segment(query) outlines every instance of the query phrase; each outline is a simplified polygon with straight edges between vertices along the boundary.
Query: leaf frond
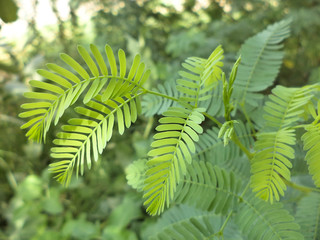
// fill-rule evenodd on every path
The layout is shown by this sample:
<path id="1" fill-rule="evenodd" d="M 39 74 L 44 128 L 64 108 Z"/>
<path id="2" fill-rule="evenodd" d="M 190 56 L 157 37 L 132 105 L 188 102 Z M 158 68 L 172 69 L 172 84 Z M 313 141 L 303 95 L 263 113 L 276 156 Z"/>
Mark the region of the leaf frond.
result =
<path id="1" fill-rule="evenodd" d="M 177 203 L 181 203 L 193 206 L 199 209 L 210 211 L 213 211 L 217 214 L 221 213 L 224 214 L 231 210 L 235 207 L 238 200 L 238 193 L 241 187 L 241 181 L 238 181 L 232 172 L 228 172 L 217 166 L 213 166 L 210 162 L 197 161 L 193 161 L 192 164 L 187 167 L 187 173 L 185 177 L 177 187 L 177 192 L 175 200 Z"/>
<path id="2" fill-rule="evenodd" d="M 290 146 L 295 145 L 296 140 L 295 137 L 295 133 L 293 129 L 285 128 L 275 132 L 262 132 L 257 135 L 258 139 L 255 144 L 255 148 L 256 152 L 251 163 L 251 171 L 252 175 L 251 180 L 251 185 L 253 192 L 257 192 L 257 196 L 266 201 L 273 203 L 274 200 L 279 201 L 280 199 L 280 195 L 283 196 L 286 189 L 286 185 L 283 179 L 290 180 L 290 172 L 289 168 L 292 168 L 292 163 L 288 160 L 294 158 L 294 149 Z"/>
<path id="3" fill-rule="evenodd" d="M 146 185 L 144 189 L 145 205 L 148 205 L 147 211 L 152 215 L 160 214 L 164 209 L 165 205 L 169 206 L 170 199 L 173 199 L 176 186 L 180 181 L 182 177 L 186 174 L 187 165 L 191 163 L 192 159 L 191 154 L 195 152 L 195 142 L 199 140 L 199 135 L 203 131 L 200 125 L 204 118 L 201 112 L 203 109 L 190 109 L 179 107 L 170 107 L 167 111 L 163 113 L 163 117 L 158 121 L 161 123 L 156 129 L 158 133 L 154 135 L 154 140 L 152 144 L 153 149 L 147 154 L 152 158 L 146 163 L 150 168 L 146 173 L 147 177 L 145 183 Z"/>
<path id="4" fill-rule="evenodd" d="M 320 194 L 318 193 L 310 193 L 299 201 L 297 209 L 296 215 L 295 215 L 297 223 L 301 226 L 301 232 L 304 236 L 306 240 L 315 240 L 319 238 L 320 234 Z"/>
<path id="5" fill-rule="evenodd" d="M 180 71 L 179 74 L 181 78 L 177 80 L 177 90 L 184 95 L 179 99 L 184 102 L 187 102 L 196 107 L 198 107 L 199 102 L 207 100 L 210 98 L 210 93 L 216 85 L 218 81 L 221 77 L 222 72 L 221 68 L 223 65 L 222 58 L 223 60 L 223 50 L 221 46 L 218 46 L 207 59 L 196 57 L 190 57 L 186 59 L 182 66 L 185 70 Z"/>
<path id="6" fill-rule="evenodd" d="M 245 239 L 279 239 L 296 240 L 300 240 L 304 239 L 300 232 L 299 233 L 300 226 L 294 221 L 294 217 L 290 215 L 288 211 L 283 208 L 281 203 L 270 204 L 260 199 L 255 197 L 254 194 L 246 194 L 239 206 L 238 210 L 235 217 L 235 221 L 238 225 L 243 234 L 248 237 Z"/>
<path id="7" fill-rule="evenodd" d="M 295 158 L 294 149 L 289 145 L 295 145 L 295 137 L 294 130 L 288 129 L 296 122 L 302 119 L 302 115 L 305 107 L 310 102 L 314 95 L 314 87 L 311 85 L 300 88 L 287 88 L 282 86 L 278 86 L 272 90 L 272 94 L 269 95 L 269 100 L 265 103 L 264 112 L 265 112 L 264 116 L 265 122 L 264 131 L 261 131 L 255 144 L 255 148 L 256 152 L 253 159 L 251 168 L 252 178 L 252 187 L 254 192 L 263 199 L 272 203 L 274 200 L 279 201 L 280 197 L 284 195 L 284 191 L 286 187 L 283 179 L 290 180 L 290 173 L 289 168 L 292 168 L 292 164 L 289 160 Z"/>
<path id="8" fill-rule="evenodd" d="M 219 239 L 214 237 L 214 235 L 218 234 L 221 223 L 222 222 L 220 217 L 210 212 L 198 210 L 194 208 L 183 205 L 179 205 L 181 206 L 174 207 L 168 210 L 149 231 L 149 238 L 147 238 L 151 240 L 170 239 L 174 240 L 195 239 Z"/>
<path id="9" fill-rule="evenodd" d="M 266 129 L 276 130 L 294 125 L 294 123 L 302 119 L 301 116 L 305 110 L 304 108 L 312 98 L 314 95 L 314 89 L 312 85 L 310 85 L 300 88 L 290 88 L 284 87 L 279 85 L 272 90 L 272 94 L 268 98 L 269 100 L 265 103 L 264 112 L 265 110 L 264 118 L 266 121 Z"/>
<path id="10" fill-rule="evenodd" d="M 139 97 L 141 94 L 132 95 L 128 94 L 123 97 L 119 97 L 102 102 L 100 95 L 86 104 L 86 107 L 78 107 L 74 110 L 79 114 L 82 115 L 82 118 L 74 118 L 69 120 L 67 125 L 62 126 L 63 131 L 57 134 L 57 138 L 52 142 L 58 146 L 51 148 L 51 157 L 58 159 L 60 161 L 50 164 L 50 171 L 56 174 L 56 177 L 58 181 L 65 185 L 69 185 L 74 168 L 76 168 L 76 175 L 81 174 L 83 176 L 85 164 L 90 170 L 93 160 L 98 161 L 98 155 L 101 154 L 107 143 L 111 138 L 116 118 L 117 120 L 119 133 L 122 134 L 125 128 L 129 128 L 132 122 L 135 122 L 138 112 L 137 105 L 139 105 Z"/>
<path id="11" fill-rule="evenodd" d="M 140 61 L 140 54 L 135 57 L 129 73 L 126 78 L 126 58 L 123 50 L 119 49 L 119 64 L 120 72 L 118 73 L 115 57 L 110 46 L 106 44 L 106 52 L 112 75 L 108 75 L 108 68 L 101 54 L 95 45 L 91 45 L 90 48 L 94 58 L 93 59 L 88 51 L 82 46 L 78 46 L 78 51 L 89 69 L 91 74 L 90 74 L 75 60 L 70 56 L 66 54 L 61 54 L 60 57 L 75 73 L 68 70 L 55 64 L 47 64 L 49 71 L 40 69 L 36 72 L 40 75 L 51 82 L 30 81 L 30 85 L 45 92 L 29 92 L 24 94 L 25 97 L 37 101 L 31 103 L 23 104 L 22 108 L 28 110 L 19 115 L 23 118 L 32 118 L 20 128 L 29 128 L 26 136 L 31 140 L 39 142 L 45 140 L 46 134 L 53 120 L 56 125 L 60 118 L 68 107 L 74 104 L 83 93 L 86 92 L 83 99 L 84 103 L 87 103 L 102 91 L 102 100 L 105 101 L 112 98 L 121 97 L 129 93 L 134 94 L 143 89 L 142 85 L 146 81 L 150 74 L 150 70 L 145 70 L 145 64 Z"/>
<path id="12" fill-rule="evenodd" d="M 304 147 L 304 150 L 307 151 L 305 158 L 308 164 L 309 173 L 311 174 L 314 182 L 317 187 L 320 187 L 320 163 L 319 159 L 320 153 L 320 123 L 316 123 L 318 124 L 310 124 L 305 127 L 306 132 L 303 134 L 302 139 Z"/>
<path id="13" fill-rule="evenodd" d="M 261 99 L 263 95 L 258 93 L 258 92 L 263 90 L 272 85 L 273 82 L 279 71 L 284 54 L 282 50 L 283 46 L 282 41 L 290 36 L 290 20 L 283 20 L 267 27 L 267 29 L 248 39 L 241 47 L 240 54 L 242 59 L 238 69 L 238 73 L 234 85 L 235 97 L 239 103 L 256 106 L 257 100 Z"/>
<path id="14" fill-rule="evenodd" d="M 146 164 L 147 160 L 145 159 L 140 159 L 131 163 L 125 170 L 127 182 L 130 186 L 140 192 L 143 190 L 145 183 L 144 185 L 145 177 L 145 172 L 146 172 L 148 168 Z"/>

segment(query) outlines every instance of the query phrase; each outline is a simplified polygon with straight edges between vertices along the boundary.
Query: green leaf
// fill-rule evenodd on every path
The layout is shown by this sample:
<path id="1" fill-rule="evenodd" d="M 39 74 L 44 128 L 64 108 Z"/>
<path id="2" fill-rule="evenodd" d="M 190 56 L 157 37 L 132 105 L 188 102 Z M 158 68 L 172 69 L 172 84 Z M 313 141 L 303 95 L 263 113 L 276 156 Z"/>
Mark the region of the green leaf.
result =
<path id="1" fill-rule="evenodd" d="M 108 59 L 110 65 L 111 71 L 112 76 L 117 76 L 117 68 L 116 61 L 114 55 L 114 54 L 111 47 L 107 44 L 105 47 L 105 49 Z"/>
<path id="2" fill-rule="evenodd" d="M 154 136 L 153 149 L 147 154 L 152 157 L 147 163 L 150 168 L 146 173 L 147 177 L 145 181 L 146 185 L 144 188 L 145 205 L 148 205 L 147 211 L 152 215 L 160 214 L 164 209 L 165 205 L 169 206 L 170 200 L 174 197 L 174 193 L 176 189 L 176 185 L 180 182 L 182 177 L 186 174 L 186 163 L 191 163 L 191 152 L 194 151 L 194 144 L 190 135 L 194 134 L 197 136 L 197 132 L 201 132 L 200 122 L 196 123 L 189 120 L 189 116 L 193 115 L 196 109 L 176 108 L 169 108 L 169 110 L 164 113 L 164 117 L 159 122 L 166 122 L 160 125 L 156 128 L 159 133 Z M 175 122 L 176 116 L 183 116 L 186 118 L 180 118 L 184 121 L 179 120 L 179 124 Z M 193 140 L 197 138 L 193 136 Z"/>
<path id="3" fill-rule="evenodd" d="M 240 191 L 241 183 L 233 174 L 225 171 L 217 166 L 213 166 L 211 163 L 202 161 L 193 161 L 192 164 L 187 166 L 187 173 L 178 185 L 175 198 L 175 202 L 185 204 L 196 207 L 196 208 L 208 211 L 213 211 L 217 214 L 221 213 L 226 214 L 229 210 L 235 209 L 238 198 L 238 192 Z"/>
<path id="4" fill-rule="evenodd" d="M 94 77 L 99 77 L 99 73 L 98 69 L 96 65 L 92 59 L 90 55 L 83 46 L 78 46 L 78 51 L 81 56 L 86 63 L 92 73 Z"/>
<path id="5" fill-rule="evenodd" d="M 194 208 L 183 205 L 179 206 L 176 206 L 168 210 L 149 231 L 149 239 L 159 240 L 162 239 L 174 240 L 179 239 L 179 240 L 188 239 L 215 239 L 214 236 L 218 236 L 219 229 L 222 222 L 220 218 L 216 215 L 211 212 L 204 211 L 200 211 Z"/>
<path id="6" fill-rule="evenodd" d="M 100 70 L 102 74 L 102 75 L 107 76 L 108 74 L 108 69 L 105 63 L 101 54 L 96 46 L 92 44 L 90 44 L 90 47 L 91 51 L 93 54 L 99 66 Z"/>
<path id="7" fill-rule="evenodd" d="M 96 93 L 97 95 L 97 88 L 99 87 L 100 83 L 101 80 L 98 78 L 94 80 L 93 80 L 91 85 L 88 91 L 85 96 L 83 101 L 84 103 L 88 103 L 95 95 Z"/>
<path id="8" fill-rule="evenodd" d="M 290 20 L 283 20 L 267 27 L 267 29 L 248 39 L 242 46 L 240 50 L 241 62 L 238 69 L 238 73 L 234 85 L 234 91 L 236 100 L 242 105 L 247 104 L 253 106 L 257 106 L 258 103 L 262 96 L 259 92 L 272 85 L 279 71 L 284 54 L 285 53 L 281 50 L 283 46 L 282 42 L 290 36 Z"/>
<path id="9" fill-rule="evenodd" d="M 119 49 L 118 54 L 119 61 L 120 65 L 120 77 L 124 78 L 126 74 L 126 59 L 125 52 L 121 49 Z"/>
<path id="10" fill-rule="evenodd" d="M 18 8 L 14 1 L 12 0 L 0 0 L 0 18 L 6 23 L 12 22 L 16 21 L 18 17 L 17 12 L 18 12 Z"/>
<path id="11" fill-rule="evenodd" d="M 238 209 L 235 220 L 243 234 L 248 238 L 245 239 L 277 239 L 296 240 L 300 240 L 304 239 L 304 238 L 299 231 L 300 227 L 297 223 L 294 222 L 294 218 L 284 209 L 280 203 L 269 204 L 257 198 L 252 194 L 246 194 L 242 201 L 241 205 Z"/>
<path id="12" fill-rule="evenodd" d="M 98 157 L 106 146 L 112 135 L 115 118 L 115 115 L 117 115 L 119 133 L 122 134 L 126 126 L 130 126 L 132 124 L 124 123 L 125 119 L 131 120 L 131 114 L 128 103 L 132 101 L 137 101 L 137 99 L 142 93 L 135 95 L 128 95 L 124 98 L 117 98 L 116 101 L 109 100 L 103 103 L 98 100 L 102 97 L 98 96 L 95 100 L 92 100 L 86 104 L 86 107 L 79 107 L 75 108 L 75 111 L 80 114 L 82 118 L 74 118 L 69 120 L 67 125 L 62 126 L 63 131 L 57 134 L 57 138 L 52 142 L 57 146 L 52 149 L 51 157 L 59 159 L 59 161 L 50 165 L 50 171 L 54 172 L 58 181 L 65 185 L 69 185 L 75 165 L 76 167 L 76 175 L 84 173 L 84 169 L 85 161 L 88 168 L 90 169 L 92 165 L 92 160 L 97 161 Z"/>
<path id="13" fill-rule="evenodd" d="M 83 67 L 81 67 L 81 65 L 70 56 L 64 53 L 61 53 L 60 56 L 61 59 L 71 67 L 84 79 L 88 79 L 90 78 L 89 74 L 85 71 Z"/>
<path id="14" fill-rule="evenodd" d="M 64 90 L 61 88 L 52 84 L 47 83 L 39 81 L 33 80 L 32 80 L 29 82 L 32 87 L 36 87 L 42 89 L 50 91 L 57 94 L 64 94 Z"/>
<path id="15" fill-rule="evenodd" d="M 316 239 L 319 237 L 320 227 L 320 194 L 318 193 L 313 192 L 302 198 L 299 202 L 297 208 L 296 216 L 295 216 L 297 223 L 299 223 L 301 227 L 301 233 L 304 235 L 305 239 Z"/>
<path id="16" fill-rule="evenodd" d="M 290 173 L 289 168 L 293 167 L 289 159 L 294 158 L 294 150 L 290 145 L 295 145 L 295 137 L 294 130 L 284 128 L 276 132 L 263 132 L 258 134 L 258 139 L 255 145 L 256 152 L 251 164 L 251 171 L 252 175 L 251 180 L 251 186 L 260 198 L 271 203 L 275 200 L 280 201 L 280 195 L 284 196 L 284 191 L 286 188 L 285 180 L 290 181 Z"/>
<path id="17" fill-rule="evenodd" d="M 320 166 L 319 159 L 320 149 L 319 145 L 320 141 L 320 123 L 316 124 L 310 124 L 305 126 L 306 131 L 301 138 L 303 142 L 304 148 L 307 152 L 305 156 L 305 160 L 307 161 L 309 168 L 309 172 L 312 176 L 314 182 L 317 187 L 320 187 Z"/>
<path id="18" fill-rule="evenodd" d="M 177 80 L 177 90 L 182 93 L 183 97 L 180 98 L 181 101 L 188 103 L 196 107 L 200 104 L 201 101 L 207 100 L 211 90 L 215 87 L 217 82 L 221 77 L 222 72 L 221 68 L 224 64 L 220 61 L 223 59 L 223 51 L 220 45 L 211 54 L 208 59 L 204 59 L 196 57 L 190 57 L 181 65 L 188 71 L 180 71 L 179 74 L 182 78 Z"/>
<path id="19" fill-rule="evenodd" d="M 75 75 L 71 72 L 55 64 L 49 63 L 47 65 L 48 69 L 52 70 L 52 71 L 57 73 L 65 77 L 75 83 L 80 83 L 80 79 Z M 39 72 L 40 71 L 41 71 L 42 75 L 44 73 L 48 75 L 53 76 L 52 73 L 45 71 L 46 70 L 39 70 L 38 73 L 41 75 Z M 45 77 L 47 77 L 49 79 L 54 80 L 48 77 L 43 75 Z M 56 74 L 55 76 L 57 76 Z"/>
<path id="20" fill-rule="evenodd" d="M 130 82 L 133 78 L 135 74 L 140 63 L 141 56 L 138 54 L 136 55 L 135 56 L 133 62 L 128 75 L 128 79 Z"/>

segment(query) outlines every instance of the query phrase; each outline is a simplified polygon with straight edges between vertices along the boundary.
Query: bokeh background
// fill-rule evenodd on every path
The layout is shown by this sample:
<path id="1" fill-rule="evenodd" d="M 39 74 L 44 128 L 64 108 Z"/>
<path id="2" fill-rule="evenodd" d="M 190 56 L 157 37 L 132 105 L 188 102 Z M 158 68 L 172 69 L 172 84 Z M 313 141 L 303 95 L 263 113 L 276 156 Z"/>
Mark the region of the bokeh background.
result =
<path id="1" fill-rule="evenodd" d="M 133 240 L 146 238 L 148 227 L 156 220 L 147 216 L 142 205 L 141 194 L 131 189 L 126 180 L 126 168 L 134 160 L 145 157 L 152 137 L 154 124 L 158 119 L 141 116 L 136 124 L 122 136 L 115 134 L 102 155 L 91 171 L 87 171 L 85 176 L 73 181 L 67 189 L 56 183 L 48 172 L 48 166 L 51 162 L 49 149 L 60 125 L 53 127 L 49 132 L 46 145 L 28 142 L 20 128 L 24 120 L 18 118 L 21 104 L 25 102 L 22 93 L 31 89 L 27 82 L 33 79 L 42 80 L 36 73 L 36 69 L 45 68 L 45 63 L 52 62 L 60 64 L 59 53 L 66 52 L 81 62 L 76 49 L 78 43 L 87 47 L 93 42 L 102 50 L 107 42 L 115 51 L 119 48 L 124 49 L 130 59 L 137 53 L 141 53 L 143 59 L 153 72 L 146 86 L 152 88 L 158 84 L 176 79 L 181 63 L 188 56 L 207 57 L 217 45 L 222 44 L 225 51 L 225 68 L 227 72 L 236 58 L 240 46 L 246 39 L 264 29 L 267 25 L 285 18 L 292 18 L 292 35 L 285 43 L 285 59 L 276 83 L 288 86 L 298 86 L 319 81 L 320 75 L 320 0 L 267 0 L 263 1 L 249 0 L 89 0 L 0 0 L 0 91 L 0 239 L 17 240 L 95 239 Z M 62 119 L 62 123 L 75 114 L 70 109 Z"/>

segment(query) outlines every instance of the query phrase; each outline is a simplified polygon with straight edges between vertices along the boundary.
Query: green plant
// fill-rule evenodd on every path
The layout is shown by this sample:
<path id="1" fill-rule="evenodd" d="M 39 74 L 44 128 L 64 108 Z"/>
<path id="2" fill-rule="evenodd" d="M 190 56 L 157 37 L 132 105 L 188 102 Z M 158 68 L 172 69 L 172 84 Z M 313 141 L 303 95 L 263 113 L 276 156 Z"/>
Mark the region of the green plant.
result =
<path id="1" fill-rule="evenodd" d="M 319 165 L 317 158 L 319 154 L 319 122 L 318 106 L 319 84 L 293 88 L 276 86 L 266 100 L 261 92 L 272 86 L 280 68 L 284 54 L 282 41 L 290 35 L 290 20 L 284 20 L 270 26 L 265 30 L 245 42 L 240 51 L 240 56 L 233 67 L 228 82 L 223 71 L 223 49 L 219 45 L 208 58 L 188 57 L 181 66 L 185 69 L 179 72 L 181 77 L 174 83 L 159 85 L 158 90 L 148 90 L 143 86 L 151 73 L 136 54 L 127 74 L 127 60 L 123 50 L 118 50 L 118 64 L 110 45 L 105 47 L 109 68 L 95 45 L 90 46 L 91 54 L 79 45 L 78 50 L 86 65 L 85 69 L 67 54 L 60 54 L 61 59 L 73 69 L 74 73 L 55 64 L 48 64 L 49 71 L 40 69 L 38 73 L 52 82 L 31 81 L 30 85 L 45 91 L 25 93 L 25 97 L 39 101 L 21 105 L 26 111 L 19 116 L 32 118 L 21 128 L 28 128 L 27 137 L 38 142 L 43 142 L 52 122 L 56 124 L 69 106 L 84 102 L 74 110 L 82 117 L 69 119 L 53 142 L 56 146 L 51 149 L 51 156 L 59 160 L 49 165 L 51 172 L 55 173 L 58 181 L 65 185 L 69 185 L 73 171 L 83 176 L 86 165 L 90 170 L 92 161 L 96 161 L 111 138 L 114 127 L 121 134 L 135 122 L 141 111 L 148 116 L 162 114 L 148 155 L 150 159 L 135 161 L 127 170 L 128 183 L 139 191 L 143 191 L 144 204 L 151 215 L 159 215 L 172 204 L 186 204 L 167 210 L 172 214 L 164 214 L 157 224 L 157 231 L 146 231 L 146 237 L 153 239 L 213 239 L 217 238 L 232 239 L 304 239 L 294 218 L 295 208 L 288 203 L 277 203 L 288 186 L 301 191 L 297 219 L 309 232 L 304 234 L 316 239 L 319 228 L 319 211 L 312 212 L 307 206 L 310 202 L 318 208 L 319 189 L 312 186 L 302 186 L 292 180 L 290 169 L 299 159 L 295 159 L 295 148 L 301 135 L 303 147 L 307 151 L 306 159 L 316 187 L 320 186 Z M 316 223 L 305 221 L 301 212 L 305 209 Z"/>

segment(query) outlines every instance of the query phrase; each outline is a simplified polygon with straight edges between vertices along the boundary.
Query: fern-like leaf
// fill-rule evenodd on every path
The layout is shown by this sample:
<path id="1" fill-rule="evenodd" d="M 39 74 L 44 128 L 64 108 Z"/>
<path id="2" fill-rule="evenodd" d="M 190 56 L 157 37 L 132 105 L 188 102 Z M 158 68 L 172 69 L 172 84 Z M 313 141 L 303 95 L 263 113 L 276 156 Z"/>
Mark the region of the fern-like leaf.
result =
<path id="1" fill-rule="evenodd" d="M 190 109 L 178 107 L 176 108 L 172 107 L 162 114 L 165 115 L 159 121 L 161 124 L 155 129 L 159 132 L 154 137 L 154 141 L 151 146 L 154 148 L 147 154 L 153 158 L 147 162 L 150 169 L 146 172 L 147 178 L 145 182 L 146 184 L 144 191 L 145 205 L 149 205 L 147 210 L 151 215 L 160 214 L 164 209 L 165 205 L 169 205 L 170 200 L 173 198 L 176 186 L 180 181 L 182 176 L 186 175 L 187 164 L 191 163 L 192 158 L 191 154 L 195 152 L 195 142 L 199 140 L 198 134 L 203 132 L 202 128 L 199 124 L 204 120 L 204 116 L 200 112 L 204 109 Z"/>
<path id="2" fill-rule="evenodd" d="M 138 160 L 137 160 L 132 163 L 125 169 L 127 182 L 130 186 L 140 192 L 143 190 L 145 183 L 144 185 L 145 177 L 145 172 L 146 172 L 148 168 L 146 164 L 147 160 L 145 159 L 140 159 Z"/>
<path id="3" fill-rule="evenodd" d="M 284 179 L 290 181 L 290 173 L 289 168 L 292 168 L 292 163 L 288 160 L 294 158 L 294 149 L 290 145 L 294 145 L 296 140 L 294 130 L 285 128 L 275 132 L 263 132 L 258 134 L 258 139 L 255 145 L 256 152 L 251 164 L 251 171 L 252 175 L 251 180 L 251 186 L 254 192 L 257 192 L 257 196 L 272 203 L 274 200 L 279 201 L 280 195 L 284 196 L 284 190 L 286 190 Z"/>
<path id="4" fill-rule="evenodd" d="M 269 100 L 265 104 L 264 110 L 265 126 L 262 132 L 258 134 L 258 138 L 255 144 L 255 148 L 256 152 L 253 159 L 252 164 L 251 171 L 253 175 L 251 179 L 253 191 L 263 199 L 271 202 L 271 204 L 274 200 L 279 201 L 279 196 L 284 194 L 286 187 L 283 179 L 290 180 L 290 173 L 289 168 L 293 167 L 289 159 L 294 159 L 294 149 L 288 145 L 295 145 L 295 140 L 294 131 L 287 128 L 293 126 L 295 122 L 301 120 L 301 115 L 304 111 L 304 106 L 308 104 L 313 96 L 313 86 L 309 85 L 301 88 L 288 88 L 281 86 L 276 87 L 269 96 Z"/>
<path id="5" fill-rule="evenodd" d="M 307 161 L 309 167 L 309 172 L 312 176 L 314 182 L 317 187 L 320 187 L 320 163 L 319 159 L 320 153 L 320 123 L 316 123 L 318 124 L 310 124 L 305 127 L 306 131 L 302 137 L 304 148 L 307 152 L 305 156 L 305 160 Z"/>
<path id="6" fill-rule="evenodd" d="M 61 160 L 50 165 L 51 172 L 56 173 L 56 177 L 58 181 L 67 186 L 70 182 L 73 170 L 76 166 L 76 174 L 83 174 L 85 164 L 91 169 L 92 159 L 97 161 L 99 153 L 101 154 L 107 143 L 111 138 L 116 117 L 118 122 L 118 130 L 121 135 L 123 133 L 125 128 L 130 128 L 131 122 L 135 122 L 137 118 L 139 101 L 139 97 L 142 93 L 134 95 L 128 94 L 123 97 L 119 97 L 102 102 L 100 95 L 86 104 L 86 107 L 77 107 L 75 111 L 84 117 L 80 118 L 74 118 L 69 120 L 67 125 L 62 126 L 63 132 L 58 133 L 57 138 L 52 142 L 58 147 L 53 147 L 51 155 L 52 157 Z"/>
<path id="7" fill-rule="evenodd" d="M 204 239 L 219 239 L 214 237 L 214 236 L 218 237 L 219 229 L 222 222 L 220 217 L 210 212 L 198 210 L 194 208 L 183 205 L 179 205 L 181 206 L 171 208 L 162 216 L 149 232 L 148 240 L 170 240 L 170 239 L 174 240 L 197 239 L 197 240 Z"/>
<path id="8" fill-rule="evenodd" d="M 213 166 L 212 163 L 200 161 L 201 162 L 193 161 L 193 163 L 188 166 L 186 176 L 177 187 L 177 192 L 175 202 L 187 204 L 203 210 L 212 211 L 213 209 L 216 214 L 220 213 L 225 214 L 234 208 L 238 199 L 237 194 L 239 191 L 241 186 L 241 182 L 237 180 L 234 174 L 225 171 L 217 166 Z"/>
<path id="9" fill-rule="evenodd" d="M 84 47 L 79 46 L 78 51 L 91 73 L 91 75 L 76 61 L 67 54 L 61 54 L 60 57 L 75 73 L 68 70 L 55 64 L 46 64 L 50 71 L 44 70 L 38 70 L 37 72 L 46 79 L 50 80 L 50 83 L 35 81 L 30 82 L 30 86 L 46 91 L 44 92 L 29 92 L 24 94 L 24 97 L 38 101 L 21 105 L 26 111 L 19 115 L 23 118 L 32 118 L 20 128 L 29 128 L 26 136 L 30 139 L 39 142 L 45 139 L 46 133 L 49 129 L 52 121 L 56 124 L 66 109 L 77 101 L 81 94 L 87 90 L 83 99 L 86 104 L 98 94 L 106 86 L 102 94 L 102 100 L 106 101 L 111 98 L 121 97 L 130 92 L 134 94 L 141 89 L 143 84 L 147 79 L 150 73 L 150 70 L 145 71 L 145 64 L 140 62 L 140 54 L 135 57 L 128 75 L 126 77 L 126 59 L 124 51 L 120 49 L 118 53 L 119 57 L 119 72 L 113 52 L 108 44 L 105 48 L 112 75 L 110 75 L 106 64 L 96 46 L 92 45 L 90 47 L 94 60 Z"/>
<path id="10" fill-rule="evenodd" d="M 257 100 L 262 98 L 263 95 L 258 93 L 258 92 L 263 90 L 272 85 L 273 82 L 279 71 L 282 61 L 284 53 L 281 49 L 283 48 L 283 44 L 281 42 L 289 36 L 290 32 L 289 26 L 290 24 L 290 20 L 284 20 L 270 26 L 265 30 L 247 40 L 241 47 L 240 54 L 242 59 L 239 67 L 237 76 L 234 85 L 235 97 L 240 104 L 247 104 L 256 106 Z"/>
<path id="11" fill-rule="evenodd" d="M 314 95 L 314 89 L 313 85 L 310 85 L 299 88 L 290 88 L 284 87 L 279 85 L 272 90 L 272 95 L 269 95 L 269 100 L 265 104 L 264 110 L 266 114 L 264 114 L 264 118 L 266 121 L 266 128 L 276 130 L 290 126 L 293 126 L 295 122 L 301 120 L 301 116 L 304 111 L 304 106 L 308 104 L 308 103 Z"/>
<path id="12" fill-rule="evenodd" d="M 298 224 L 294 222 L 294 218 L 289 214 L 287 210 L 283 209 L 282 204 L 276 203 L 271 205 L 254 196 L 253 194 L 247 194 L 245 198 L 243 198 L 238 210 L 236 214 L 236 222 L 243 234 L 247 236 L 246 240 L 247 239 L 265 239 L 274 240 L 278 239 L 285 240 L 301 240 L 304 238 L 299 231 L 300 228 Z"/>
<path id="13" fill-rule="evenodd" d="M 196 57 L 191 57 L 186 59 L 182 65 L 185 70 L 179 72 L 181 79 L 177 79 L 177 90 L 184 95 L 179 99 L 183 102 L 187 102 L 196 107 L 198 107 L 199 102 L 207 100 L 210 98 L 210 93 L 216 85 L 218 81 L 221 77 L 222 72 L 221 68 L 223 65 L 222 61 L 223 57 L 223 50 L 221 46 L 218 46 L 207 59 L 200 58 Z"/>
<path id="14" fill-rule="evenodd" d="M 318 193 L 310 193 L 310 194 L 302 199 L 298 204 L 297 210 L 296 217 L 297 222 L 300 224 L 301 228 L 301 232 L 304 236 L 306 240 L 314 240 L 319 239 L 320 235 L 320 194 Z"/>

